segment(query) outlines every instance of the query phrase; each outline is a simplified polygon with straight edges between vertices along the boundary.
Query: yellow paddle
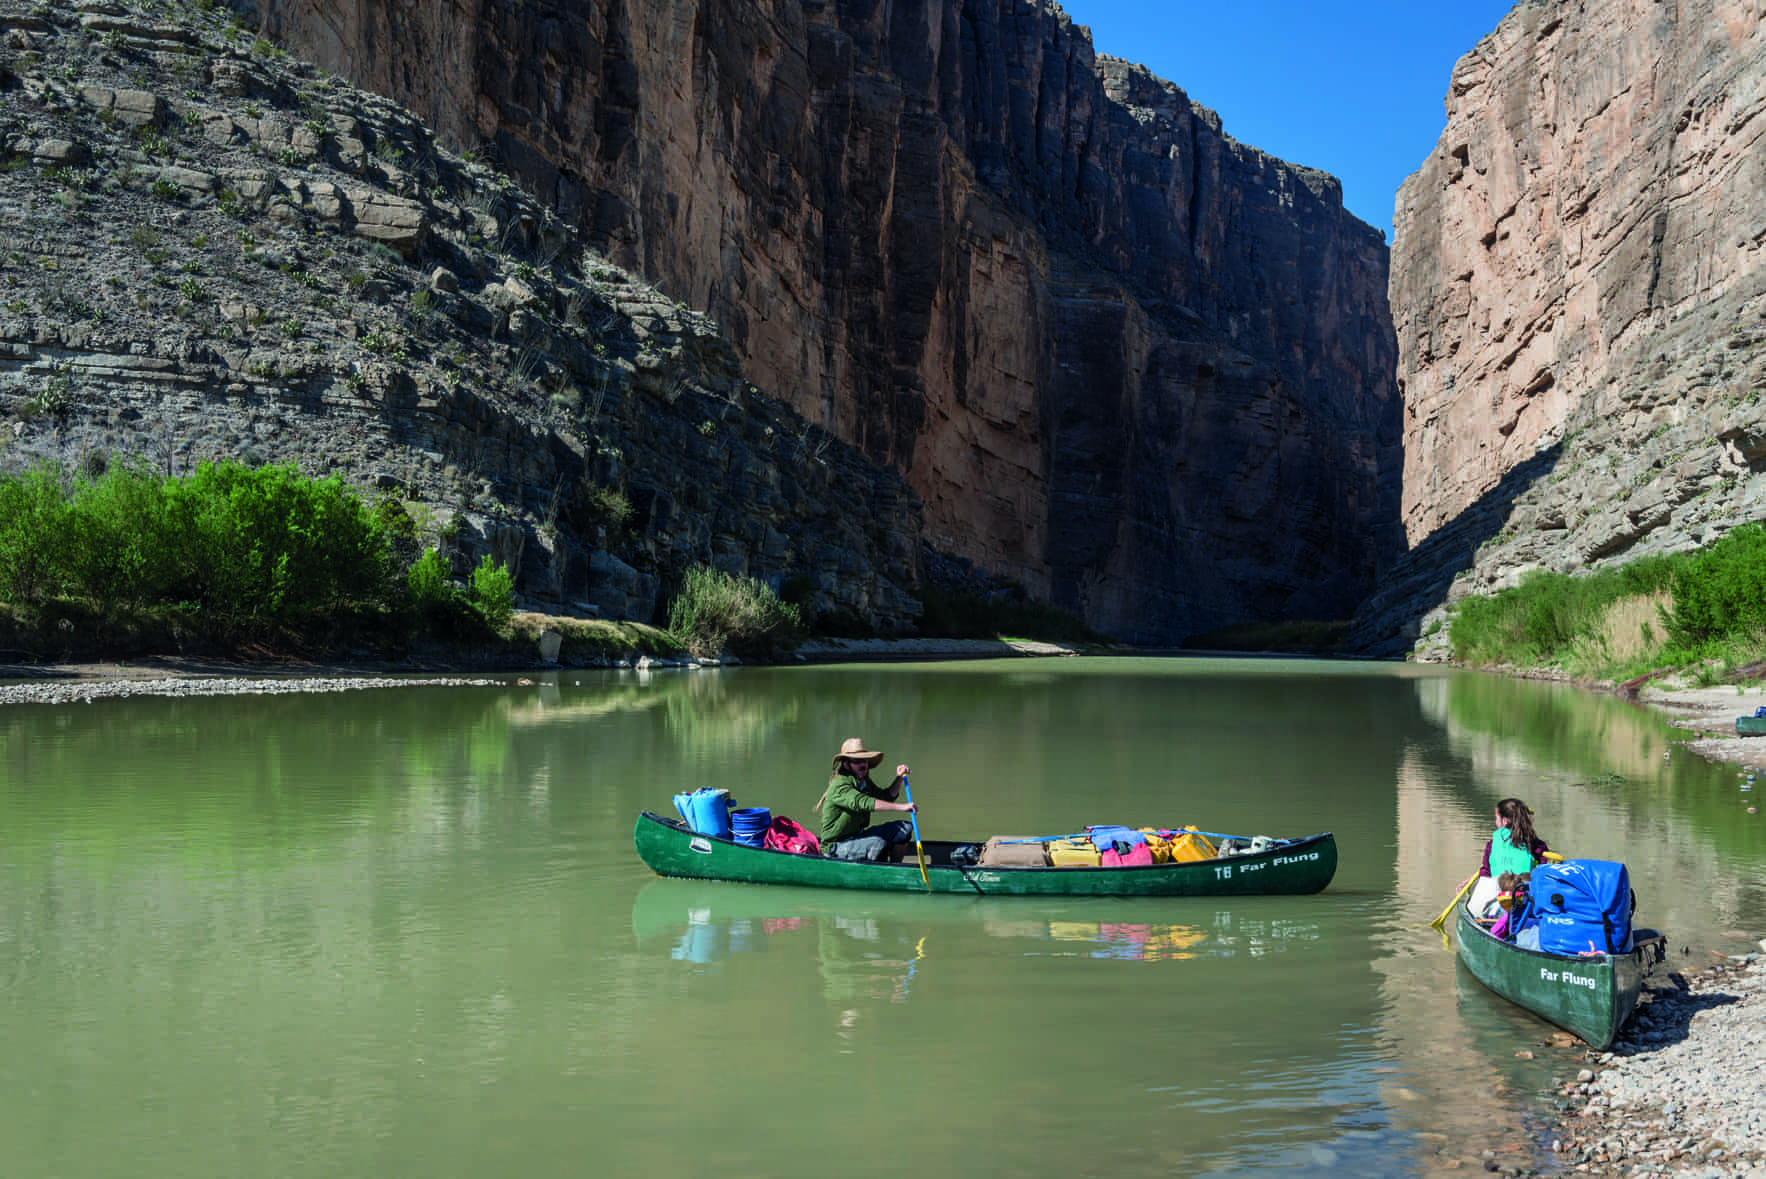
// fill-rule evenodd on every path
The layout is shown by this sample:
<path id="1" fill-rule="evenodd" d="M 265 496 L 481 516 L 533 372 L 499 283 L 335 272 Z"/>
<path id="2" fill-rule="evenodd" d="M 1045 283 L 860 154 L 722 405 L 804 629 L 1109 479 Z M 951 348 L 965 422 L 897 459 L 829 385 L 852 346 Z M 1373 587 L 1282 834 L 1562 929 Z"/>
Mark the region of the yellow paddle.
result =
<path id="1" fill-rule="evenodd" d="M 919 868 L 924 883 L 929 893 L 930 887 L 923 847 L 921 842 L 917 819 L 917 811 L 910 811 Z M 904 774 L 902 780 L 905 799 L 909 806 L 913 806 L 913 801 L 908 776 Z"/>
<path id="2" fill-rule="evenodd" d="M 1476 871 L 1462 884 L 1454 897 L 1444 909 L 1440 915 L 1430 923 L 1429 928 L 1443 929 L 1444 939 L 1445 935 L 1443 927 L 1447 918 L 1457 904 L 1463 899 L 1478 877 Z M 1563 861 L 1565 857 L 1555 852 L 1546 852 L 1543 858 L 1548 862 L 1556 863 Z"/>
<path id="3" fill-rule="evenodd" d="M 1454 897 L 1444 909 L 1438 917 L 1429 924 L 1430 928 L 1440 929 L 1453 909 L 1469 891 L 1479 874 L 1475 872 L 1466 879 Z"/>

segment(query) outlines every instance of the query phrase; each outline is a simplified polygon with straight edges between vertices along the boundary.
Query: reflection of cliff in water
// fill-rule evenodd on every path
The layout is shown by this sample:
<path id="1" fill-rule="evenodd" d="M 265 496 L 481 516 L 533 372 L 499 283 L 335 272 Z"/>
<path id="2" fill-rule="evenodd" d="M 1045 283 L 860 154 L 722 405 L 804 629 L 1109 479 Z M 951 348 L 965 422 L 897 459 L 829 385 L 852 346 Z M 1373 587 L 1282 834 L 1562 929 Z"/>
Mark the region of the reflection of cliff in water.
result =
<path id="1" fill-rule="evenodd" d="M 1463 858 L 1471 870 L 1491 826 L 1490 809 L 1502 796 L 1521 796 L 1533 809 L 1540 832 L 1555 849 L 1568 855 L 1626 862 L 1639 898 L 1641 919 L 1686 941 L 1757 920 L 1766 909 L 1755 867 L 1766 858 L 1766 826 L 1744 812 L 1748 801 L 1734 768 L 1710 763 L 1680 747 L 1687 735 L 1654 712 L 1614 697 L 1564 685 L 1518 682 L 1494 676 L 1462 675 L 1427 683 L 1420 691 L 1423 707 L 1442 727 L 1455 756 L 1470 769 L 1465 781 L 1474 788 L 1449 791 L 1472 829 Z"/>
<path id="2" fill-rule="evenodd" d="M 778 731 L 796 722 L 798 700 L 777 694 L 733 689 L 730 677 L 717 671 L 673 669 L 662 670 L 634 669 L 615 672 L 580 672 L 544 673 L 536 682 L 533 695 L 511 711 L 511 727 L 538 729 L 562 727 L 657 710 L 671 738 L 711 760 L 736 759 L 766 745 Z"/>

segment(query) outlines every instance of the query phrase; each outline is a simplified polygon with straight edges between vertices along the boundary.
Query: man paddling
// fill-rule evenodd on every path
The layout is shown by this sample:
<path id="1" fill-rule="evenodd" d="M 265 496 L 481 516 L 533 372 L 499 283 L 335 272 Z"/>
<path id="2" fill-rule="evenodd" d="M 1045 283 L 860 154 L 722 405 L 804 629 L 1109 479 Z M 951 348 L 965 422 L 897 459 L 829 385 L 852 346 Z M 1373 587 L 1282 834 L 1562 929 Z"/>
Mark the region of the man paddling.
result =
<path id="1" fill-rule="evenodd" d="M 869 780 L 870 770 L 883 760 L 883 753 L 866 750 L 862 739 L 852 738 L 844 742 L 832 765 L 833 776 L 818 804 L 821 818 L 819 837 L 824 856 L 851 861 L 876 861 L 893 845 L 910 841 L 913 835 L 911 822 L 899 819 L 868 826 L 875 811 L 915 812 L 914 804 L 898 802 L 904 778 L 911 770 L 904 764 L 897 767 L 895 780 L 885 789 Z"/>

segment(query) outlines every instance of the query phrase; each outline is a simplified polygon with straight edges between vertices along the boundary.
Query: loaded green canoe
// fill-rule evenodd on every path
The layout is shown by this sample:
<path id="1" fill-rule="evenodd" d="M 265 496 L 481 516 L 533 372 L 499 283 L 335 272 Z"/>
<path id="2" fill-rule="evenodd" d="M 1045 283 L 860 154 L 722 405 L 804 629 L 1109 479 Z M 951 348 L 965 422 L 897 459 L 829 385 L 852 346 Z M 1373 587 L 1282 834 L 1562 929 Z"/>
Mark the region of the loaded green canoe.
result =
<path id="1" fill-rule="evenodd" d="M 1766 716 L 1752 715 L 1739 717 L 1735 720 L 1735 728 L 1738 736 L 1755 736 L 1766 735 Z"/>
<path id="2" fill-rule="evenodd" d="M 661 876 L 814 887 L 980 895 L 1067 896 L 1204 896 L 1309 895 L 1324 890 L 1334 875 L 1338 854 L 1331 832 L 1277 842 L 1263 851 L 1190 862 L 1124 867 L 978 867 L 952 863 L 951 851 L 966 844 L 954 841 L 925 841 L 927 865 L 924 881 L 911 847 L 904 862 L 851 862 L 754 847 L 690 831 L 682 822 L 645 811 L 639 816 L 634 833 L 636 851 L 645 864 Z"/>
<path id="3" fill-rule="evenodd" d="M 1524 948 L 1491 935 L 1488 928 L 1473 918 L 1466 904 L 1457 907 L 1457 955 L 1473 976 L 1489 990 L 1577 1036 L 1598 1051 L 1609 1047 L 1635 1008 L 1649 968 L 1663 957 L 1663 939 L 1653 931 L 1636 929 L 1629 953 L 1566 955 Z"/>

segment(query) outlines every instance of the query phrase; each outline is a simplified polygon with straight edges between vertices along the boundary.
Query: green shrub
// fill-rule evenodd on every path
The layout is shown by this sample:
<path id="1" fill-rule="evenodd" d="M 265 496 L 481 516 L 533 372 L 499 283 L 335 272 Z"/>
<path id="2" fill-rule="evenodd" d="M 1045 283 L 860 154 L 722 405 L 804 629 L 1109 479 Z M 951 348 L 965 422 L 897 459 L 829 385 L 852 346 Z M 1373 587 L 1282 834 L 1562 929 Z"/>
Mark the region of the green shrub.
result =
<path id="1" fill-rule="evenodd" d="M 797 606 L 782 601 L 770 587 L 756 579 L 731 574 L 705 566 L 688 569 L 669 609 L 669 629 L 690 652 L 703 657 L 727 648 L 740 653 L 763 653 L 775 648 L 790 648 L 803 638 L 803 615 Z"/>
<path id="2" fill-rule="evenodd" d="M 374 504 L 373 515 L 386 540 L 392 559 L 402 566 L 407 566 L 419 558 L 422 548 L 417 524 L 404 504 L 395 496 L 385 495 Z"/>
<path id="3" fill-rule="evenodd" d="M 90 600 L 102 613 L 114 606 L 137 607 L 174 598 L 183 579 L 180 528 L 170 511 L 164 478 L 141 465 L 113 467 L 77 485 L 68 524 L 66 563 L 69 590 Z"/>
<path id="4" fill-rule="evenodd" d="M 384 531 L 364 502 L 336 476 L 317 480 L 302 476 L 292 464 L 252 468 L 229 460 L 220 464 L 204 463 L 186 479 L 171 484 L 172 512 L 185 530 L 187 560 L 201 600 L 226 616 L 289 625 L 304 616 L 353 604 L 384 603 L 391 557 Z"/>
<path id="5" fill-rule="evenodd" d="M 1694 555 L 1680 567 L 1673 581 L 1674 602 L 1665 619 L 1671 643 L 1694 651 L 1716 640 L 1766 633 L 1766 527 L 1753 523 L 1738 527 Z"/>
<path id="6" fill-rule="evenodd" d="M 75 479 L 46 464 L 16 476 L 0 477 L 0 595 L 15 603 L 45 603 L 52 599 L 82 600 L 102 616 L 114 610 L 195 603 L 220 622 L 286 627 L 321 618 L 384 608 L 394 568 L 385 525 L 338 476 L 314 481 L 290 465 L 253 468 L 233 461 L 204 465 L 184 479 L 165 479 L 139 464 L 95 464 Z"/>
<path id="7" fill-rule="evenodd" d="M 515 599 L 513 577 L 507 568 L 493 561 L 487 553 L 472 573 L 468 595 L 469 602 L 492 629 L 499 629 L 505 625 L 513 614 Z"/>
<path id="8" fill-rule="evenodd" d="M 631 521 L 634 510 L 629 498 L 617 488 L 602 486 L 584 485 L 580 498 L 580 507 L 583 519 L 589 527 L 604 527 L 610 535 L 619 535 Z"/>
<path id="9" fill-rule="evenodd" d="M 407 571 L 407 591 L 410 602 L 422 617 L 432 618 L 446 611 L 454 602 L 456 594 L 451 582 L 446 562 L 438 550 L 432 548 L 424 551 Z"/>
<path id="10" fill-rule="evenodd" d="M 37 602 L 60 591 L 63 585 L 72 511 L 70 490 L 54 467 L 42 463 L 21 475 L 0 481 L 0 597 L 14 603 Z"/>

